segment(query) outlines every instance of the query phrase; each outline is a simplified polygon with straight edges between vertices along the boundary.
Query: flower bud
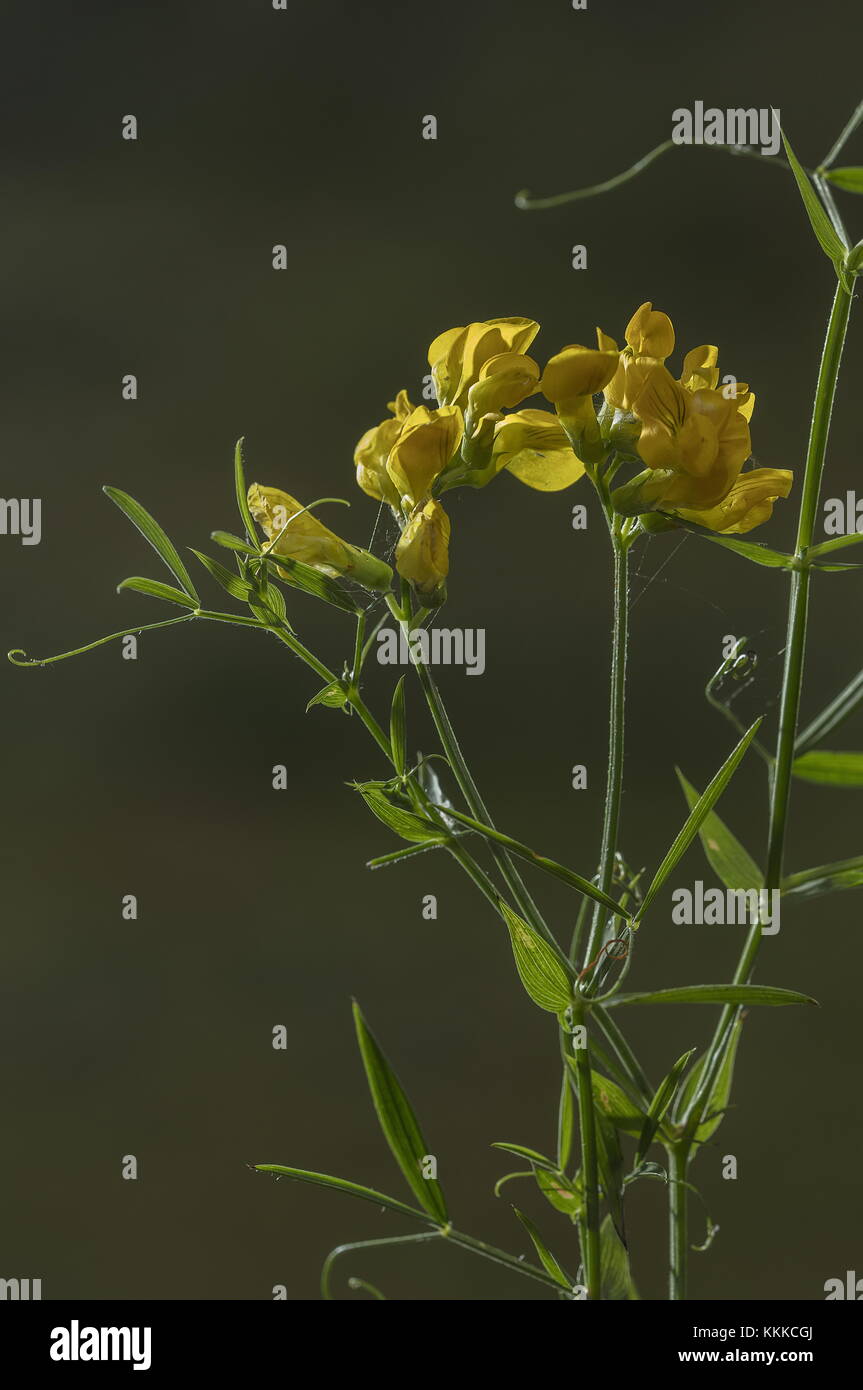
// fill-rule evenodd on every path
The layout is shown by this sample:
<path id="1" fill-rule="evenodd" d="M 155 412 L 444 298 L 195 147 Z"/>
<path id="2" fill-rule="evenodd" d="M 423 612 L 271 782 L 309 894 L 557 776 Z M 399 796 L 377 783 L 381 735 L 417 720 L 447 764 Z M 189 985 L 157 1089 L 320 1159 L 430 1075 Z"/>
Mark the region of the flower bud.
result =
<path id="1" fill-rule="evenodd" d="M 439 607 L 446 599 L 446 581 L 449 569 L 449 554 L 450 524 L 448 516 L 439 502 L 431 498 L 411 518 L 396 548 L 396 567 L 400 575 L 409 581 L 418 599 L 425 608 Z"/>

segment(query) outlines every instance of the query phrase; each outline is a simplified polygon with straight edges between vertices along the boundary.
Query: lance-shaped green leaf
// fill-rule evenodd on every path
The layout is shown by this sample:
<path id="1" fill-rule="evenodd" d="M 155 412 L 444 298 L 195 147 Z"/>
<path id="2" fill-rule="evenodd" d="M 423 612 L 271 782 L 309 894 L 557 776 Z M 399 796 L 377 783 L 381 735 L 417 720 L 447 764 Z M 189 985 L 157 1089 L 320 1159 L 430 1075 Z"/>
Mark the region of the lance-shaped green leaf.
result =
<path id="1" fill-rule="evenodd" d="M 360 606 L 336 580 L 295 559 L 284 556 L 273 557 L 267 556 L 263 562 L 274 571 L 283 582 L 294 588 L 323 600 L 332 606 L 356 615 L 361 611 Z"/>
<path id="2" fill-rule="evenodd" d="M 818 544 L 810 548 L 807 553 L 807 560 L 816 559 L 825 555 L 863 542 L 863 533 L 855 532 L 850 534 L 839 536 Z"/>
<path id="3" fill-rule="evenodd" d="M 428 1147 L 411 1106 L 396 1076 L 366 1024 L 358 1005 L 354 1002 L 353 1009 L 357 1038 L 371 1095 L 381 1128 L 392 1152 L 408 1184 L 423 1207 L 440 1224 L 447 1223 L 448 1215 L 442 1189 L 436 1178 L 423 1178 L 422 1167 L 430 1156 Z"/>
<path id="4" fill-rule="evenodd" d="M 571 1290 L 573 1286 L 573 1281 L 565 1272 L 556 1258 L 550 1251 L 546 1245 L 533 1222 L 517 1207 L 513 1206 L 512 1209 L 519 1220 L 526 1229 L 544 1269 L 561 1287 Z"/>
<path id="5" fill-rule="evenodd" d="M 200 606 L 200 600 L 189 574 L 176 549 L 162 528 L 142 505 L 126 493 L 116 488 L 105 486 L 102 490 L 128 518 L 160 556 L 179 583 L 181 587 L 195 602 L 196 606 Z"/>
<path id="6" fill-rule="evenodd" d="M 538 1167 L 551 1172 L 557 1172 L 559 1167 L 553 1160 L 535 1150 L 525 1146 L 499 1141 L 495 1141 L 491 1146 L 527 1160 Z"/>
<path id="7" fill-rule="evenodd" d="M 626 1245 L 623 1199 L 624 1187 L 624 1168 L 623 1157 L 618 1130 L 601 1110 L 595 1109 L 596 1121 L 595 1130 L 597 1157 L 600 1181 L 609 1209 L 610 1216 L 620 1240 Z"/>
<path id="8" fill-rule="evenodd" d="M 389 800 L 381 790 L 368 784 L 353 784 L 360 792 L 369 808 L 375 816 L 402 838 L 412 842 L 432 844 L 444 844 L 447 837 L 431 822 L 422 818 L 411 811 Z"/>
<path id="9" fill-rule="evenodd" d="M 244 541 L 228 532 L 217 530 L 210 533 L 211 539 L 223 547 L 246 556 L 257 556 L 261 553 L 259 547 Z"/>
<path id="10" fill-rule="evenodd" d="M 406 762 L 406 726 L 405 703 L 405 675 L 398 680 L 392 702 L 390 724 L 390 742 L 394 766 L 400 775 L 404 773 Z"/>
<path id="11" fill-rule="evenodd" d="M 234 476 L 236 500 L 240 516 L 243 521 L 250 542 L 254 543 L 257 537 L 253 518 L 248 505 L 244 463 L 244 441 L 242 437 L 236 441 L 234 456 Z"/>
<path id="12" fill-rule="evenodd" d="M 863 194 L 863 167 L 855 166 L 845 166 L 822 171 L 822 176 L 831 183 L 845 191 L 854 193 Z"/>
<path id="13" fill-rule="evenodd" d="M 841 275 L 846 249 L 805 171 L 799 163 L 783 131 L 782 137 L 787 157 L 796 181 L 814 233 L 824 252 L 833 263 L 837 273 Z"/>
<path id="14" fill-rule="evenodd" d="M 572 1222 L 577 1222 L 582 1214 L 584 1203 L 584 1198 L 579 1176 L 574 1180 L 570 1180 L 563 1172 L 554 1173 L 535 1167 L 532 1172 L 538 1188 L 553 1209 L 569 1217 Z"/>
<path id="15" fill-rule="evenodd" d="M 704 1097 L 700 1105 L 701 1121 L 694 1130 L 693 1137 L 698 1144 L 705 1144 L 721 1125 L 731 1092 L 736 1056 L 745 1015 L 745 1011 L 739 1011 L 730 1023 L 724 1045 L 721 1063 L 708 1096 Z M 698 1061 L 687 1079 L 682 1090 L 677 1112 L 681 1118 L 686 1115 L 690 1105 L 696 1096 L 704 1074 L 706 1055 Z"/>
<path id="16" fill-rule="evenodd" d="M 801 756 L 846 720 L 863 701 L 863 670 L 860 670 L 848 683 L 799 735 L 795 743 L 795 752 Z"/>
<path id="17" fill-rule="evenodd" d="M 244 601 L 248 601 L 255 596 L 257 591 L 254 585 L 228 569 L 219 562 L 192 547 L 188 547 L 191 552 L 230 596 Z"/>
<path id="18" fill-rule="evenodd" d="M 763 885 L 763 874 L 749 854 L 715 812 L 710 811 L 703 820 L 698 833 L 708 861 L 721 881 L 728 887 L 737 890 L 761 889 Z M 678 768 L 676 772 L 691 812 L 695 808 L 701 796 Z"/>
<path id="19" fill-rule="evenodd" d="M 679 1058 L 659 1086 L 652 1099 L 641 1133 L 634 1162 L 636 1169 L 644 1159 L 664 1118 L 676 1095 L 684 1072 L 695 1050 L 691 1048 Z"/>
<path id="20" fill-rule="evenodd" d="M 529 996 L 540 1008 L 559 1015 L 571 1004 L 573 996 L 572 984 L 561 961 L 544 938 L 519 916 L 501 899 L 498 905 L 509 931 L 515 963 L 522 983 Z"/>
<path id="21" fill-rule="evenodd" d="M 260 591 L 268 609 L 272 612 L 293 631 L 294 631 L 287 619 L 286 603 L 282 591 L 275 584 L 267 582 L 260 585 Z M 253 612 L 257 612 L 257 605 L 250 600 L 250 606 Z"/>
<path id="22" fill-rule="evenodd" d="M 595 1108 L 604 1115 L 612 1124 L 630 1134 L 635 1135 L 640 1134 L 646 1117 L 645 1112 L 638 1107 L 614 1081 L 593 1069 L 592 1074 L 592 1084 Z M 576 1065 L 573 1060 L 573 1071 Z"/>
<path id="23" fill-rule="evenodd" d="M 667 516 L 677 526 L 741 556 L 761 566 L 776 569 L 790 569 L 796 566 L 795 556 L 774 550 L 757 543 L 742 541 L 736 538 L 718 534 L 696 524 L 685 520 L 673 513 L 659 513 Z"/>
<path id="24" fill-rule="evenodd" d="M 442 839 L 440 842 L 428 841 L 421 843 L 417 843 L 367 861 L 366 866 L 373 870 L 383 867 L 387 867 L 398 862 L 435 849 L 443 847 L 447 842 Z"/>
<path id="25" fill-rule="evenodd" d="M 794 894 L 801 897 L 810 897 L 833 891 L 853 889 L 863 886 L 863 856 L 857 856 L 849 859 L 813 868 L 790 875 L 783 880 L 781 886 L 783 894 Z"/>
<path id="26" fill-rule="evenodd" d="M 347 692 L 341 680 L 335 680 L 321 689 L 308 703 L 306 707 L 306 713 L 315 706 L 320 705 L 329 708 L 343 708 L 347 701 Z"/>
<path id="27" fill-rule="evenodd" d="M 637 1301 L 639 1297 L 632 1279 L 627 1251 L 618 1236 L 610 1217 L 606 1216 L 600 1228 L 601 1296 L 604 1301 Z"/>
<path id="28" fill-rule="evenodd" d="M 117 586 L 118 591 L 123 590 L 130 590 L 135 591 L 176 604 L 187 609 L 195 609 L 198 605 L 188 594 L 162 582 L 143 577 L 134 576 L 126 579 Z"/>
<path id="29" fill-rule="evenodd" d="M 254 1164 L 255 1171 L 269 1173 L 314 1185 L 318 1185 L 337 1190 L 407 1216 L 424 1220 L 429 1220 L 427 1214 L 383 1193 L 345 1179 L 313 1171 L 299 1169 L 277 1164 Z"/>
<path id="30" fill-rule="evenodd" d="M 628 921 L 628 913 L 616 901 L 580 875 L 550 859 L 539 855 L 527 846 L 508 835 L 482 823 L 470 816 L 448 807 L 448 814 L 490 840 L 504 845 L 513 853 L 527 860 L 601 905 L 614 914 Z"/>
<path id="31" fill-rule="evenodd" d="M 605 1007 L 633 1004 L 708 1003 L 778 1006 L 797 1004 L 818 1005 L 816 1000 L 799 992 L 781 988 L 752 984 L 732 984 L 695 985 L 671 988 L 651 992 L 620 994 L 607 1001 Z"/>
<path id="32" fill-rule="evenodd" d="M 818 784 L 852 789 L 863 787 L 863 753 L 819 750 L 808 752 L 795 759 L 792 765 L 792 773 L 800 779 Z"/>
<path id="33" fill-rule="evenodd" d="M 568 1065 L 563 1066 L 558 1111 L 557 1144 L 557 1167 L 562 1173 L 568 1167 L 573 1147 L 575 1124 L 575 1109 L 573 1089 L 570 1081 Z"/>
<path id="34" fill-rule="evenodd" d="M 707 816 L 727 786 L 755 735 L 761 722 L 760 717 L 749 729 L 698 799 L 688 818 L 659 867 L 646 893 L 638 913 L 638 921 L 642 918 L 664 883 L 699 831 Z"/>

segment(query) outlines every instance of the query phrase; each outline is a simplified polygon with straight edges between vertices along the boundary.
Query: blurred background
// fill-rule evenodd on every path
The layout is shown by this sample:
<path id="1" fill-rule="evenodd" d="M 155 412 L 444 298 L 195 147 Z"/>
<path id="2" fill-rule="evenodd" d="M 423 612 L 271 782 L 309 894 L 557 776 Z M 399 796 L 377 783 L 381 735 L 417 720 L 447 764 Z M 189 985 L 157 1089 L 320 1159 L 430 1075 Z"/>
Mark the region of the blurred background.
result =
<path id="1" fill-rule="evenodd" d="M 811 398 L 834 283 L 789 175 L 708 149 L 678 149 L 610 196 L 541 213 L 516 210 L 517 189 L 551 194 L 613 176 L 668 135 L 676 106 L 777 106 L 803 163 L 820 161 L 861 95 L 845 3 L 698 6 L 594 0 L 580 13 L 564 1 L 271 7 L 270 0 L 27 6 L 16 0 L 5 7 L 3 247 L 3 495 L 43 498 L 42 544 L 1 537 L 4 644 L 43 657 L 170 611 L 114 586 L 130 573 L 169 578 L 141 538 L 99 491 L 108 482 L 140 498 L 179 544 L 206 549 L 213 528 L 237 530 L 230 469 L 235 438 L 246 435 L 249 477 L 299 496 L 349 495 L 354 508 L 327 519 L 358 544 L 369 540 L 377 509 L 353 487 L 352 446 L 401 386 L 420 399 L 427 343 L 446 327 L 492 316 L 525 315 L 540 320 L 539 359 L 602 328 L 616 337 L 644 299 L 672 314 L 681 347 L 718 342 L 721 365 L 758 391 L 753 437 L 757 462 L 802 471 Z M 527 1236 L 491 1186 L 512 1165 L 493 1140 L 552 1148 L 558 1085 L 555 1031 L 519 986 L 503 928 L 450 859 L 433 853 L 372 875 L 364 862 L 399 846 L 345 784 L 385 773 L 359 722 L 307 704 L 318 684 L 284 649 L 250 631 L 201 624 L 141 636 L 137 661 L 123 660 L 119 642 L 47 669 L 2 669 L 5 782 L 2 881 L 2 1276 L 42 1277 L 45 1298 L 267 1299 L 283 1283 L 291 1299 L 317 1298 L 319 1266 L 332 1245 L 408 1229 L 369 1205 L 250 1173 L 255 1160 L 322 1169 L 407 1196 L 375 1121 L 353 1041 L 349 998 L 356 995 L 418 1110 L 458 1225 L 526 1255 Z M 600 514 L 586 491 L 541 496 L 505 475 L 486 491 L 450 493 L 453 536 L 447 625 L 486 628 L 487 672 L 479 679 L 442 667 L 439 681 L 473 769 L 499 825 L 589 875 L 597 855 L 605 767 L 609 562 Z M 763 943 L 758 978 L 815 994 L 821 1010 L 752 1011 L 745 1026 L 732 1111 L 692 1171 L 720 1233 L 708 1253 L 691 1258 L 694 1299 L 823 1299 L 824 1280 L 860 1267 L 859 896 L 784 905 L 781 932 Z M 731 748 L 734 734 L 702 696 L 727 635 L 749 636 L 760 666 L 740 714 L 765 713 L 773 739 L 787 581 L 693 537 L 661 536 L 636 552 L 623 847 L 631 864 L 655 866 L 686 814 L 673 765 L 702 788 Z M 455 1249 L 420 1247 L 351 1256 L 336 1276 L 362 1275 L 403 1299 L 532 1299 L 546 1292 Z M 673 926 L 668 893 L 642 934 L 629 982 L 642 988 L 731 977 L 743 929 Z M 860 579 L 852 571 L 816 580 L 803 718 L 811 717 L 860 666 Z M 861 852 L 858 795 L 797 784 L 786 864 L 794 870 Z M 681 1052 L 710 1038 L 714 1008 L 630 1011 L 627 1029 L 655 1082 Z M 852 322 L 824 496 L 841 496 L 859 480 L 860 325 Z M 665 1296 L 665 1190 L 645 1182 L 629 1192 L 635 1276 L 644 1297 Z M 767 806 L 761 763 L 750 756 L 719 809 L 757 858 L 763 856 Z M 350 650 L 352 622 L 300 595 L 288 607 L 302 640 L 338 666 Z M 563 1261 L 576 1265 L 574 1231 L 523 1183 L 503 1191 L 530 1212 Z M 531 884 L 565 939 L 576 899 L 541 879 Z M 798 491 L 756 538 L 791 547 Z M 391 673 L 370 663 L 366 696 L 383 716 Z M 411 688 L 410 743 L 429 751 L 434 741 Z M 676 883 L 712 878 L 696 845 Z M 855 717 L 832 746 L 861 747 L 863 717 Z M 199 587 L 212 607 L 231 605 L 202 570 Z M 570 529 L 574 501 L 588 503 L 588 531 Z M 288 765 L 289 790 L 271 789 L 273 764 Z M 588 765 L 588 790 L 571 790 L 573 764 Z M 124 374 L 138 376 L 138 401 L 120 399 Z M 722 1181 L 722 1155 L 738 1157 L 738 1181 Z M 139 119 L 137 143 L 120 138 L 124 114 Z M 138 921 L 122 920 L 123 895 L 138 895 Z M 125 1154 L 138 1157 L 139 1181 L 121 1180 Z M 587 246 L 588 270 L 571 269 L 572 245 Z M 420 138 L 424 115 L 438 117 L 437 141 Z M 271 269 L 274 244 L 287 246 L 288 270 Z M 863 162 L 863 131 L 840 162 Z M 438 896 L 437 922 L 421 917 L 427 893 Z M 860 209 L 839 193 L 856 237 Z"/>

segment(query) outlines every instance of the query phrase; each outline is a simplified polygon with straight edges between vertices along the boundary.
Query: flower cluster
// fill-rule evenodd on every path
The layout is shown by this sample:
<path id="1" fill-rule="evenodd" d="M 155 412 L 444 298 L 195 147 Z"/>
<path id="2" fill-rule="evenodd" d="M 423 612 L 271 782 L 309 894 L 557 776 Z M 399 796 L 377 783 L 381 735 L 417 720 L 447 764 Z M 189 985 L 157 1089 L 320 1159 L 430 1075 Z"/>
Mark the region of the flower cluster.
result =
<path id="1" fill-rule="evenodd" d="M 446 594 L 450 523 L 439 496 L 455 486 L 484 487 L 505 469 L 531 488 L 548 491 L 566 488 L 585 472 L 558 418 L 547 410 L 516 408 L 541 389 L 541 368 L 527 352 L 540 327 L 535 321 L 508 317 L 451 329 L 434 339 L 427 354 L 438 407 L 414 406 L 404 390 L 389 405 L 391 416 L 362 435 L 355 452 L 357 483 L 369 496 L 389 504 L 404 527 L 396 551 L 396 567 L 424 607 L 439 606 Z"/>
<path id="2" fill-rule="evenodd" d="M 790 470 L 763 468 L 742 471 L 751 454 L 750 424 L 756 399 L 747 384 L 731 380 L 719 391 L 718 348 L 704 344 L 685 354 L 681 377 L 676 381 L 664 364 L 674 349 L 675 335 L 671 320 L 645 303 L 629 322 L 615 373 L 605 388 L 604 423 L 608 437 L 624 455 L 635 452 L 647 470 L 611 495 L 616 510 L 626 516 L 660 512 L 688 520 L 720 533 L 745 533 L 770 518 L 775 500 L 788 495 L 793 480 Z M 617 351 L 614 341 L 599 333 L 601 346 Z"/>
<path id="3" fill-rule="evenodd" d="M 450 329 L 435 338 L 427 353 L 438 406 L 414 405 L 404 389 L 389 404 L 389 417 L 363 434 L 354 453 L 357 484 L 368 496 L 390 506 L 402 529 L 395 553 L 396 568 L 423 607 L 432 608 L 444 602 L 449 564 L 450 521 L 439 498 L 454 486 L 485 487 L 505 469 L 532 489 L 557 492 L 587 474 L 599 488 L 628 460 L 644 465 L 637 477 L 606 495 L 613 510 L 624 517 L 640 517 L 644 531 L 674 526 L 675 520 L 692 521 L 718 532 L 747 532 L 770 517 L 775 499 L 788 495 L 793 475 L 785 469 L 743 469 L 751 454 L 750 427 L 755 398 L 748 385 L 730 380 L 719 390 L 718 349 L 706 344 L 687 353 L 679 380 L 664 365 L 675 347 L 672 321 L 648 302 L 639 307 L 627 326 L 623 348 L 598 328 L 596 349 L 576 344 L 562 348 L 542 369 L 528 353 L 540 325 L 526 318 L 502 318 Z M 381 590 L 388 587 L 392 572 L 379 560 L 339 539 L 289 495 L 254 485 L 249 491 L 250 508 L 279 553 Z M 524 403 L 540 392 L 555 410 L 524 408 Z"/>

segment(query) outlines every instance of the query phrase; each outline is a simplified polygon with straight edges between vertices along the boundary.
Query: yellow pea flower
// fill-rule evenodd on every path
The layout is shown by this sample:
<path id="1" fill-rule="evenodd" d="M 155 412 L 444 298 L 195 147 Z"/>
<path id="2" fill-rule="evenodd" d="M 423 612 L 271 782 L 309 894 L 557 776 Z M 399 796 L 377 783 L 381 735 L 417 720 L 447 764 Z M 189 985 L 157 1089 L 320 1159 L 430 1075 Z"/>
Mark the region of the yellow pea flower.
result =
<path id="1" fill-rule="evenodd" d="M 391 586 L 392 572 L 389 566 L 366 551 L 342 540 L 290 495 L 278 489 L 263 487 L 255 483 L 248 490 L 248 504 L 253 517 L 258 523 L 269 541 L 275 541 L 272 554 L 297 560 L 330 576 L 350 578 L 370 589 L 387 590 Z"/>
<path id="2" fill-rule="evenodd" d="M 435 410 L 420 405 L 403 422 L 399 435 L 388 456 L 386 467 L 388 476 L 396 491 L 404 510 L 410 512 L 427 497 L 433 483 L 449 464 L 459 449 L 464 431 L 464 423 L 461 411 L 457 406 L 445 406 Z"/>
<path id="3" fill-rule="evenodd" d="M 450 521 L 442 506 L 434 499 L 429 499 L 409 520 L 396 549 L 396 567 L 400 575 L 410 582 L 417 597 L 423 606 L 429 608 L 438 607 L 446 599 L 446 581 L 449 570 Z"/>
<path id="4" fill-rule="evenodd" d="M 604 389 L 614 377 L 619 365 L 619 357 L 615 350 L 590 349 L 579 345 L 570 345 L 550 359 L 544 370 L 541 385 L 542 392 L 555 407 L 572 445 L 587 463 L 599 463 L 607 452 L 607 447 L 603 441 L 591 396 Z"/>
<path id="5" fill-rule="evenodd" d="M 523 354 L 514 352 L 501 354 L 486 361 L 481 368 L 479 378 L 469 389 L 466 417 L 466 428 L 469 434 L 473 433 L 475 421 L 486 414 L 500 412 L 503 407 L 513 408 L 537 391 L 540 377 L 540 368 L 533 359 Z"/>
<path id="6" fill-rule="evenodd" d="M 502 354 L 523 353 L 530 345 L 539 330 L 538 322 L 523 318 L 501 318 L 450 329 L 437 336 L 429 346 L 428 357 L 438 401 L 442 406 L 455 405 L 466 409 L 470 387 L 479 380 L 482 368 L 489 360 Z"/>
<path id="7" fill-rule="evenodd" d="M 775 500 L 789 496 L 794 476 L 790 470 L 759 468 L 740 474 L 723 500 L 711 508 L 700 510 L 685 508 L 677 509 L 676 515 L 721 533 L 740 534 L 748 532 L 771 517 Z"/>
<path id="8" fill-rule="evenodd" d="M 683 371 L 680 380 L 680 385 L 692 393 L 705 388 L 716 390 L 719 382 L 718 349 L 713 345 L 702 345 L 688 352 L 684 360 Z M 736 409 L 750 422 L 754 410 L 755 398 L 747 383 L 737 382 L 733 384 L 730 382 L 721 388 L 722 397 L 736 401 Z"/>
<path id="9" fill-rule="evenodd" d="M 507 416 L 496 424 L 492 448 L 493 476 L 505 468 L 527 486 L 539 491 L 558 491 L 569 487 L 585 474 L 585 463 L 576 455 L 558 418 L 552 413 L 536 409 L 526 409 Z"/>
<path id="10" fill-rule="evenodd" d="M 656 365 L 646 369 L 632 408 L 643 424 L 637 447 L 640 456 L 650 469 L 670 469 L 694 478 L 712 477 L 722 493 L 723 477 L 726 491 L 752 450 L 748 422 L 735 401 L 708 387 L 689 392 L 675 382 L 665 367 Z"/>
<path id="11" fill-rule="evenodd" d="M 648 301 L 640 306 L 630 320 L 625 332 L 625 347 L 620 351 L 619 366 L 605 390 L 605 400 L 611 408 L 627 413 L 631 412 L 632 402 L 641 382 L 640 374 L 635 369 L 663 363 L 673 350 L 675 342 L 674 328 L 669 317 L 660 311 L 653 310 L 652 303 Z M 598 346 L 602 350 L 617 351 L 617 343 L 597 327 Z"/>
<path id="12" fill-rule="evenodd" d="M 673 352 L 675 341 L 675 332 L 670 318 L 662 312 L 653 310 L 652 303 L 648 301 L 639 307 L 630 320 L 625 332 L 625 338 L 627 345 L 636 359 L 645 357 L 663 361 Z"/>
<path id="13" fill-rule="evenodd" d="M 363 491 L 376 500 L 386 502 L 396 509 L 399 505 L 399 495 L 386 470 L 387 459 L 401 432 L 403 425 L 415 408 L 410 401 L 406 390 L 401 390 L 393 402 L 388 403 L 388 409 L 392 412 L 391 417 L 365 432 L 357 444 L 354 454 L 357 483 Z"/>
<path id="14" fill-rule="evenodd" d="M 718 357 L 718 348 L 713 345 L 701 345 L 686 354 L 680 381 L 681 386 L 688 390 L 693 391 L 703 388 L 716 389 L 719 380 Z"/>

